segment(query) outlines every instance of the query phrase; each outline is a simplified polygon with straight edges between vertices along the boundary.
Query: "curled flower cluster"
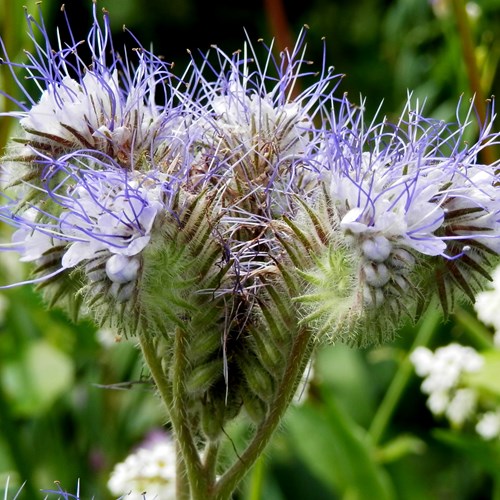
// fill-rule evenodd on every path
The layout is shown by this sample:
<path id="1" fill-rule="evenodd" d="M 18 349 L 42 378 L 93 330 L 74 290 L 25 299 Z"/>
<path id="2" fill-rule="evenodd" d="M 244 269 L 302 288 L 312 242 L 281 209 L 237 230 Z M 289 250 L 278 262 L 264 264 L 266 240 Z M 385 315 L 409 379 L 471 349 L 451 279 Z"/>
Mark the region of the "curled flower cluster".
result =
<path id="1" fill-rule="evenodd" d="M 227 275 L 205 291 L 219 295 L 253 294 L 264 285 L 260 278 L 276 275 L 276 262 L 287 266 L 290 259 L 312 285 L 296 299 L 306 304 L 303 314 L 320 318 L 335 337 L 351 339 L 352 335 L 335 327 L 341 323 L 355 332 L 362 317 L 390 317 L 393 323 L 414 302 L 426 302 L 428 281 L 435 284 L 445 311 L 452 301 L 452 285 L 472 297 L 487 274 L 487 254 L 500 251 L 496 176 L 494 166 L 480 166 L 476 160 L 479 150 L 499 141 L 489 122 L 483 125 L 478 142 L 468 147 L 462 138 L 471 120 L 472 110 L 453 132 L 448 124 L 425 119 L 419 108 L 408 105 L 398 122 L 365 122 L 363 109 L 355 107 L 345 98 L 333 97 L 339 78 L 325 67 L 312 85 L 293 98 L 292 90 L 308 72 L 301 69 L 308 63 L 300 57 L 303 35 L 292 53 L 283 53 L 280 62 L 273 59 L 269 48 L 263 67 L 253 46 L 231 57 L 214 48 L 221 69 L 212 64 L 209 53 L 193 63 L 183 76 L 176 79 L 167 64 L 141 48 L 135 69 L 114 53 L 106 14 L 104 28 L 95 20 L 86 43 L 93 58 L 89 68 L 78 54 L 80 43 L 52 48 L 42 27 L 45 40 L 25 68 L 43 91 L 38 103 L 22 88 L 28 101 L 18 112 L 6 113 L 17 118 L 24 134 L 10 156 L 11 180 L 20 187 L 2 210 L 2 218 L 17 227 L 12 246 L 21 253 L 21 259 L 38 264 L 38 281 L 78 270 L 84 282 L 98 283 L 97 289 L 119 302 L 136 298 L 146 249 L 162 238 L 161 227 L 169 223 L 181 225 L 196 203 L 203 204 L 210 238 L 219 248 L 219 261 L 230 263 Z M 327 267 L 318 269 L 329 282 L 318 281 L 316 261 Z M 155 95 L 160 90 L 166 104 L 156 104 Z M 327 294 L 332 298 L 321 303 L 313 299 Z M 86 286 L 89 300 L 96 293 Z M 312 248 L 315 256 L 301 255 Z M 31 29 L 37 24 L 28 16 Z M 386 321 L 379 329 L 389 329 Z"/>
<path id="2" fill-rule="evenodd" d="M 141 447 L 126 457 L 124 461 L 115 465 L 108 482 L 108 488 L 112 494 L 118 495 L 125 500 L 142 500 L 146 498 L 151 499 L 155 498 L 168 500 L 176 498 L 175 479 L 175 473 L 176 455 L 174 443 L 171 439 L 163 438 L 151 443 L 147 446 Z"/>
<path id="3" fill-rule="evenodd" d="M 24 66 L 3 58 L 24 96 L 24 102 L 11 97 L 20 110 L 2 114 L 19 120 L 19 135 L 2 161 L 3 179 L 7 179 L 0 219 L 16 228 L 11 243 L 3 246 L 34 266 L 31 282 L 43 289 L 50 305 L 65 305 L 76 317 L 83 305 L 100 326 L 112 326 L 125 335 L 138 337 L 144 352 L 154 350 L 167 386 L 181 390 L 190 422 L 198 428 L 193 434 L 217 441 L 226 422 L 244 411 L 257 424 L 271 414 L 285 384 L 291 400 L 296 386 L 289 380 L 296 364 L 303 372 L 314 343 L 325 338 L 361 345 L 384 341 L 393 335 L 402 317 L 416 318 L 437 294 L 446 313 L 461 294 L 472 298 L 489 278 L 490 260 L 500 252 L 498 165 L 480 165 L 478 152 L 499 142 L 499 135 L 493 132 L 494 102 L 487 122 L 480 125 L 477 143 L 464 140 L 473 121 L 473 105 L 454 125 L 428 119 L 410 97 L 400 119 L 366 119 L 364 109 L 335 94 L 342 77 L 324 64 L 316 74 L 304 57 L 305 31 L 300 34 L 295 47 L 274 57 L 272 46 L 245 44 L 243 50 L 229 55 L 217 47 L 195 57 L 182 75 L 174 75 L 172 66 L 139 46 L 134 52 L 135 61 L 114 51 L 107 12 L 100 23 L 94 2 L 94 21 L 87 40 L 53 46 L 43 24 L 27 14 L 29 29 L 42 37 Z M 21 68 L 40 91 L 39 99 L 32 97 L 16 75 Z M 91 53 L 91 61 L 84 60 L 81 49 Z"/>
<path id="4" fill-rule="evenodd" d="M 500 436 L 500 413 L 486 406 L 485 402 L 481 402 L 481 396 L 478 390 L 467 383 L 467 377 L 482 370 L 485 364 L 484 357 L 473 348 L 454 343 L 439 348 L 434 352 L 424 347 L 418 347 L 412 353 L 410 358 L 415 368 L 417 375 L 424 378 L 421 387 L 422 392 L 428 395 L 427 404 L 432 413 L 437 416 L 445 416 L 454 427 L 460 428 L 469 423 L 474 424 L 476 432 L 484 439 L 489 440 Z"/>
<path id="5" fill-rule="evenodd" d="M 455 290 L 459 290 L 472 301 L 485 279 L 490 279 L 488 272 L 490 256 L 497 255 L 500 249 L 497 235 L 500 228 L 495 167 L 488 165 L 479 165 L 476 160 L 479 149 L 498 142 L 498 137 L 491 133 L 491 124 L 483 126 L 478 143 L 466 148 L 463 136 L 471 119 L 472 108 L 457 130 L 451 133 L 449 124 L 423 118 L 418 103 L 413 108 L 410 101 L 398 123 L 372 121 L 368 126 L 364 119 L 364 112 L 343 100 L 323 135 L 320 152 L 314 159 L 324 191 L 323 209 L 317 210 L 322 226 L 314 231 L 317 238 L 328 234 L 324 250 L 335 248 L 342 258 L 323 262 L 319 273 L 314 269 L 308 274 L 312 292 L 304 296 L 305 300 L 316 303 L 310 317 L 318 317 L 318 311 L 322 309 L 321 321 L 340 331 L 347 325 L 346 337 L 359 325 L 352 312 L 361 310 L 373 330 L 386 331 L 414 307 L 420 310 L 436 291 L 445 313 L 453 306 Z M 311 227 L 314 218 L 308 214 L 304 221 Z M 350 268 L 349 280 L 341 271 Z M 303 228 L 304 233 L 314 234 L 311 229 Z"/>

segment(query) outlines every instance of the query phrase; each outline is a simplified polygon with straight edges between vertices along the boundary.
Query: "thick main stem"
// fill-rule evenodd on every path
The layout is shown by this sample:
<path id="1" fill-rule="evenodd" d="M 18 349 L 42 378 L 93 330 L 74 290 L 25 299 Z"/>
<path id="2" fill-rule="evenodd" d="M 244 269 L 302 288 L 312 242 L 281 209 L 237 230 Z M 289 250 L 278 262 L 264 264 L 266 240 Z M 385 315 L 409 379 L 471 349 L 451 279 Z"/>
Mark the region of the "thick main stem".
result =
<path id="1" fill-rule="evenodd" d="M 186 471 L 186 465 L 181 451 L 177 442 L 176 445 L 176 500 L 190 500 L 190 493 L 189 480 Z"/>
<path id="2" fill-rule="evenodd" d="M 196 500 L 207 500 L 207 483 L 197 448 L 189 426 L 189 421 L 185 405 L 184 382 L 185 366 L 186 362 L 184 348 L 184 338 L 182 330 L 178 329 L 175 336 L 173 363 L 173 377 L 171 386 L 164 373 L 161 364 L 161 360 L 157 357 L 155 348 L 151 339 L 140 335 L 140 343 L 143 354 L 159 393 L 167 408 L 175 436 L 184 465 L 188 483 L 182 477 L 178 478 L 177 494 L 180 499 L 192 498 Z M 178 464 L 177 470 L 181 472 L 183 468 Z M 184 491 L 189 483 L 189 491 Z"/>
<path id="3" fill-rule="evenodd" d="M 281 383 L 275 393 L 275 397 L 271 405 L 267 416 L 257 429 L 251 441 L 241 456 L 223 475 L 216 486 L 214 498 L 218 500 L 228 500 L 238 484 L 260 456 L 272 437 L 290 403 L 297 385 L 299 377 L 303 372 L 312 351 L 310 344 L 312 342 L 310 331 L 306 328 L 302 328 L 294 340 Z"/>

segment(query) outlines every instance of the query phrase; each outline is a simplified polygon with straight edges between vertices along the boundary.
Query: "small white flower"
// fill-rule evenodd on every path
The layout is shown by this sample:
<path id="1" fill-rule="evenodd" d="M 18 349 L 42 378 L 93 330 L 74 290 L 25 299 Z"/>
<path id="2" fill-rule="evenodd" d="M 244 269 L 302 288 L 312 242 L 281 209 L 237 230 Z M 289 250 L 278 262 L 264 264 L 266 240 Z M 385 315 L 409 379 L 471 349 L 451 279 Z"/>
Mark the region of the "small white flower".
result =
<path id="1" fill-rule="evenodd" d="M 414 350 L 410 357 L 417 374 L 424 378 L 421 387 L 422 392 L 429 395 L 427 404 L 434 415 L 445 415 L 453 425 L 460 426 L 469 419 L 476 409 L 478 396 L 475 390 L 461 386 L 462 374 L 478 372 L 484 364 L 484 358 L 472 348 L 454 343 L 438 348 L 434 353 L 425 347 L 420 347 Z"/>
<path id="2" fill-rule="evenodd" d="M 124 461 L 115 466 L 108 482 L 108 488 L 113 495 L 123 495 L 128 500 L 143 500 L 145 493 L 148 500 L 175 500 L 176 496 L 175 484 L 176 464 L 176 455 L 174 443 L 169 439 L 162 439 L 149 447 L 141 448 L 127 457 Z"/>
<path id="3" fill-rule="evenodd" d="M 478 396 L 477 392 L 475 390 L 468 388 L 464 388 L 456 391 L 448 405 L 445 412 L 446 416 L 451 423 L 459 427 L 463 425 L 466 420 L 475 412 L 477 406 Z"/>
<path id="4" fill-rule="evenodd" d="M 476 295 L 476 301 L 474 305 L 478 318 L 485 324 L 494 328 L 496 332 L 500 332 L 500 267 L 497 267 L 492 275 L 493 280 L 491 284 L 492 289 L 481 292 Z"/>
<path id="5" fill-rule="evenodd" d="M 415 349 L 411 354 L 410 359 L 413 364 L 415 368 L 416 373 L 421 377 L 427 376 L 431 372 L 432 368 L 433 358 L 434 356 L 431 350 L 425 347 L 421 346 Z"/>
<path id="6" fill-rule="evenodd" d="M 450 400 L 448 393 L 445 391 L 436 391 L 431 393 L 427 401 L 427 404 L 429 408 L 434 415 L 440 415 L 444 414 L 449 404 Z"/>
<path id="7" fill-rule="evenodd" d="M 500 414 L 497 412 L 491 412 L 491 411 L 483 414 L 478 422 L 476 426 L 476 431 L 483 439 L 487 440 L 491 440 L 498 437 L 500 434 Z"/>

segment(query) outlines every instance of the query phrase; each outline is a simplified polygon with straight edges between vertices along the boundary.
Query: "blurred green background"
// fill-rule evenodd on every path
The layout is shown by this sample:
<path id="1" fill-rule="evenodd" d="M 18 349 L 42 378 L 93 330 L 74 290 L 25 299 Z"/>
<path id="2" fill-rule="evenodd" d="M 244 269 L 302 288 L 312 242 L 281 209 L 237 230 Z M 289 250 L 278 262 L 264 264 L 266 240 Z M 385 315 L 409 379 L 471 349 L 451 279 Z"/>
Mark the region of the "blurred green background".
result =
<path id="1" fill-rule="evenodd" d="M 455 341 L 483 347 L 480 335 L 490 333 L 477 323 L 467 307 L 445 324 L 435 313 L 429 313 L 417 326 L 407 325 L 393 344 L 366 350 L 354 350 L 340 345 L 319 350 L 308 400 L 292 410 L 264 459 L 260 461 L 241 489 L 239 498 L 256 500 L 307 499 L 492 499 L 500 472 L 500 449 L 470 440 L 431 416 L 407 358 L 415 340 L 433 347 Z M 63 488 L 75 493 L 79 479 L 82 498 L 110 499 L 105 486 L 111 470 L 152 429 L 161 427 L 165 421 L 151 387 L 146 383 L 111 388 L 106 386 L 145 379 L 142 365 L 135 347 L 127 342 L 105 344 L 89 323 L 72 324 L 58 311 L 48 311 L 30 286 L 0 292 L 0 492 L 10 476 L 9 500 L 25 480 L 19 499 L 44 498 L 39 489 L 51 489 L 58 480 Z M 250 2 L 187 0 L 99 0 L 97 6 L 109 9 L 117 49 L 135 44 L 122 30 L 124 23 L 146 47 L 174 62 L 180 74 L 187 61 L 186 49 L 205 51 L 214 43 L 229 53 L 242 47 L 246 31 L 250 40 L 276 38 L 280 46 L 291 43 L 305 23 L 309 26 L 307 57 L 320 66 L 325 42 L 328 63 L 346 75 L 338 92 L 347 92 L 354 102 L 366 96 L 368 113 L 374 114 L 383 99 L 383 114 L 394 115 L 402 109 L 409 91 L 426 102 L 426 115 L 453 121 L 459 96 L 469 99 L 472 94 L 462 49 L 464 35 L 457 29 L 457 19 L 451 1 L 399 0 L 311 0 L 307 2 Z M 500 54 L 500 0 L 482 0 L 466 5 L 483 96 L 495 94 L 500 87 L 498 61 Z M 23 50 L 31 47 L 25 32 L 23 4 L 35 15 L 38 7 L 34 1 L 0 0 L 0 32 L 12 59 L 23 61 Z M 67 0 L 66 7 L 76 39 L 85 37 L 91 24 L 91 0 Z M 12 255 L 0 254 L 0 284 L 21 280 L 27 273 Z M 50 33 L 59 25 L 64 38 L 65 29 L 59 2 L 45 0 L 40 6 Z M 4 68 L 0 66 L 0 87 L 8 93 L 17 93 Z M 0 140 L 4 143 L 11 131 L 11 120 L 0 117 Z M 4 240 L 8 238 L 8 228 L 2 228 Z"/>

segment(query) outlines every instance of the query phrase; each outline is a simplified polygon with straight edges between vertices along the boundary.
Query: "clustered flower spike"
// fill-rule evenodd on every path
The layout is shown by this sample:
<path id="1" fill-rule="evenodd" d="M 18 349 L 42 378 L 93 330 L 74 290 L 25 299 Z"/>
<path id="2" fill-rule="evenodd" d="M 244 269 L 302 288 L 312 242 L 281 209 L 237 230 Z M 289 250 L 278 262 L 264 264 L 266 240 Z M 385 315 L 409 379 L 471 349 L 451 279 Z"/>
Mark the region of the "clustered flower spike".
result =
<path id="1" fill-rule="evenodd" d="M 472 120 L 473 106 L 469 108 L 466 118 L 453 128 L 447 123 L 425 119 L 418 104 L 412 109 L 411 97 L 397 124 L 387 120 L 366 122 L 363 108 L 354 107 L 346 98 L 332 112 L 321 133 L 322 143 L 313 161 L 325 194 L 323 216 L 315 232 L 327 234 L 345 254 L 342 262 L 324 263 L 321 270 L 323 281 L 316 271 L 309 272 L 310 291 L 303 299 L 309 302 L 324 302 L 327 295 L 337 297 L 323 306 L 320 320 L 341 329 L 347 324 L 350 332 L 359 320 L 352 313 L 362 308 L 366 317 L 380 325 L 381 331 L 390 327 L 387 322 L 376 319 L 382 317 L 393 323 L 404 313 L 410 312 L 414 303 L 420 311 L 432 295 L 428 289 L 435 288 L 446 314 L 454 303 L 454 290 L 459 290 L 471 300 L 489 277 L 490 259 L 499 253 L 500 206 L 498 202 L 496 165 L 482 165 L 477 163 L 477 155 L 481 149 L 498 143 L 498 135 L 492 133 L 490 122 L 481 129 L 478 142 L 469 147 L 465 138 Z M 347 282 L 342 279 L 343 274 L 334 269 L 351 267 L 352 276 Z M 311 225 L 313 218 L 307 214 L 306 223 Z M 304 234 L 311 233 L 311 229 L 303 228 Z M 341 288 L 331 283 L 344 283 Z M 316 306 L 312 315 L 319 315 Z"/>
<path id="2" fill-rule="evenodd" d="M 5 202 L 0 209 L 0 218 L 17 229 L 5 250 L 14 250 L 35 267 L 30 281 L 42 288 L 51 305 L 66 305 L 76 317 L 82 305 L 101 327 L 112 326 L 155 347 L 166 379 L 175 386 L 169 364 L 180 338 L 186 350 L 182 389 L 192 420 L 207 439 L 217 439 L 226 422 L 244 410 L 257 423 L 268 414 L 294 356 L 294 342 L 306 333 L 310 343 L 326 338 L 357 344 L 380 342 L 393 335 L 401 317 L 416 317 L 437 293 L 446 312 L 453 304 L 456 289 L 471 298 L 489 276 L 490 262 L 500 251 L 497 165 L 480 165 L 479 150 L 499 143 L 499 135 L 492 132 L 494 105 L 487 123 L 482 124 L 477 143 L 464 140 L 474 117 L 473 108 L 455 126 L 424 118 L 422 108 L 410 98 L 399 120 L 366 120 L 364 110 L 335 92 L 342 78 L 324 63 L 315 74 L 305 56 L 305 30 L 300 34 L 295 47 L 274 57 L 272 46 L 245 44 L 242 50 L 229 55 L 215 46 L 207 54 L 193 55 L 185 73 L 176 77 L 170 65 L 139 46 L 131 57 L 114 52 L 107 12 L 101 25 L 94 2 L 94 21 L 86 41 L 76 43 L 67 20 L 70 42 L 52 46 L 43 22 L 26 15 L 34 49 L 25 65 L 12 62 L 4 49 L 4 60 L 23 95 L 18 111 L 2 114 L 19 120 L 17 136 L 2 163 Z M 33 99 L 18 77 L 19 71 L 40 89 L 40 96 Z"/>

